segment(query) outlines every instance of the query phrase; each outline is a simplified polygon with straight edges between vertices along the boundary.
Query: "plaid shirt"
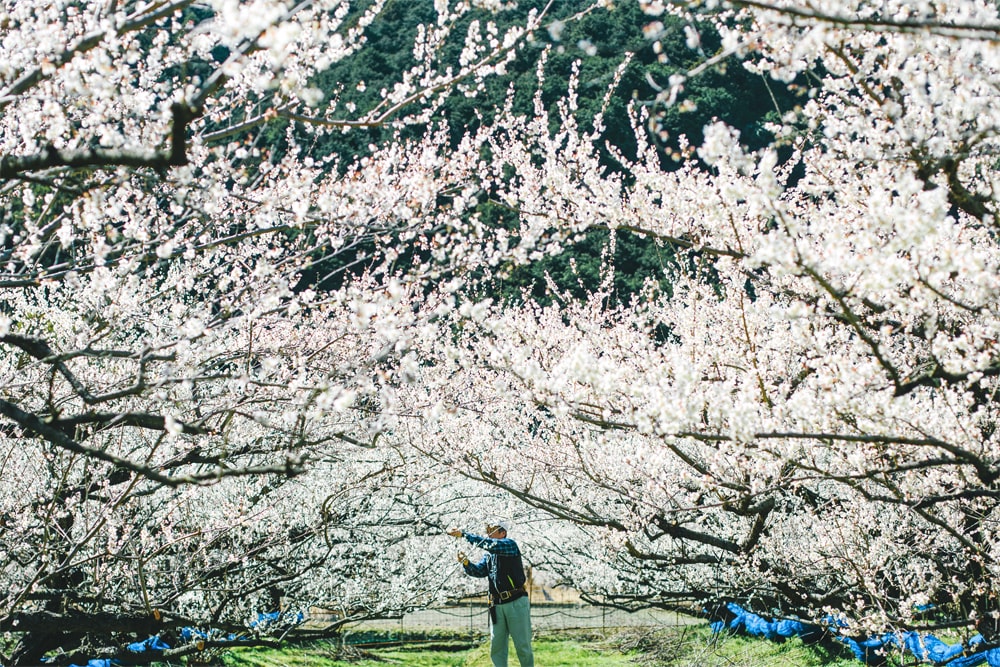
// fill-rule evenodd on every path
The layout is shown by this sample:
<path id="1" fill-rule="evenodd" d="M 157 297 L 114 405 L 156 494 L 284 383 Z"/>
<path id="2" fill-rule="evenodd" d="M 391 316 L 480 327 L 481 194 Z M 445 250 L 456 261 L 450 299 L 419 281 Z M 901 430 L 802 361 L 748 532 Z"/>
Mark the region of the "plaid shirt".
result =
<path id="1" fill-rule="evenodd" d="M 463 567 L 468 575 L 476 577 L 490 577 L 495 583 L 497 563 L 495 556 L 520 556 L 521 552 L 516 542 L 510 538 L 494 539 L 464 532 L 463 535 L 469 543 L 488 552 L 477 564 L 471 562 Z"/>

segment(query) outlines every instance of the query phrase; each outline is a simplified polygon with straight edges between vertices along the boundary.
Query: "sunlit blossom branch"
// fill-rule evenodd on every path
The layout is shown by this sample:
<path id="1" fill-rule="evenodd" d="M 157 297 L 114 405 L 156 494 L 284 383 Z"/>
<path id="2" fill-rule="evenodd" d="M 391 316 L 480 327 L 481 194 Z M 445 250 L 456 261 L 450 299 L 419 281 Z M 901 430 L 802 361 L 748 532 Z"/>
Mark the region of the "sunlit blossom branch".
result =
<path id="1" fill-rule="evenodd" d="M 799 432 L 758 432 L 751 435 L 752 439 L 761 440 L 808 440 L 890 445 L 903 445 L 938 448 L 951 453 L 954 459 L 938 459 L 937 464 L 962 465 L 971 465 L 985 484 L 991 484 L 1000 474 L 984 460 L 968 451 L 938 438 L 928 437 L 921 438 L 900 436 L 845 434 L 822 432 L 813 433 Z M 693 439 L 706 442 L 735 442 L 736 438 L 726 435 L 687 431 L 673 433 L 671 437 Z M 925 462 L 909 464 L 912 469 L 919 469 L 929 465 Z M 867 478 L 879 474 L 877 470 L 857 476 Z M 797 462 L 796 467 L 803 467 L 802 462 Z M 894 472 L 893 468 L 883 472 Z M 851 476 L 843 476 L 847 479 Z"/>
<path id="2" fill-rule="evenodd" d="M 101 429 L 132 426 L 157 431 L 166 431 L 166 420 L 163 416 L 144 413 L 124 413 L 84 413 L 70 417 L 53 419 L 46 423 L 69 434 L 74 433 L 79 426 L 90 426 Z M 177 421 L 177 427 L 182 433 L 194 435 L 206 434 L 211 432 L 203 427 Z"/>
<path id="3" fill-rule="evenodd" d="M 171 106 L 172 118 L 168 151 L 91 148 L 67 150 L 50 146 L 33 155 L 23 156 L 0 156 L 0 180 L 10 180 L 22 174 L 58 168 L 72 169 L 121 167 L 150 168 L 161 171 L 171 167 L 182 166 L 188 163 L 186 147 L 188 125 L 203 114 L 206 100 L 228 80 L 227 66 L 238 61 L 256 48 L 261 35 L 247 39 L 230 54 L 225 63 L 213 71 L 186 103 L 174 102 Z M 163 9 L 126 24 L 118 33 L 122 34 L 141 28 L 190 4 L 190 0 L 168 4 Z M 17 95 L 33 85 L 41 78 L 42 67 L 25 75 L 0 97 L 0 109 L 16 99 Z M 62 59 L 67 63 L 76 53 L 96 47 L 105 38 L 103 32 L 84 39 L 80 45 L 64 52 Z M 312 3 L 306 0 L 286 12 L 285 19 Z"/>
<path id="4" fill-rule="evenodd" d="M 206 143 L 213 143 L 234 135 L 254 128 L 262 125 L 278 117 L 283 117 L 292 107 L 291 103 L 274 108 L 269 108 L 263 112 L 253 117 L 227 127 L 207 133 L 201 136 L 201 140 Z"/>
<path id="5" fill-rule="evenodd" d="M 962 448 L 941 439 L 932 437 L 914 438 L 901 436 L 837 434 L 833 433 L 773 432 L 759 432 L 752 435 L 752 439 L 767 440 L 777 439 L 834 441 L 871 444 L 906 445 L 938 448 L 948 452 L 967 465 L 971 465 L 976 471 L 979 478 L 986 484 L 991 484 L 1000 477 L 1000 472 L 983 459 Z M 672 437 L 691 438 L 704 441 L 716 441 L 733 442 L 737 440 L 731 436 L 691 432 L 678 432 Z"/>
<path id="6" fill-rule="evenodd" d="M 838 473 L 837 480 L 860 480 L 864 479 L 879 480 L 891 475 L 896 475 L 926 470 L 940 469 L 941 467 L 966 465 L 967 462 L 957 457 L 933 457 L 909 463 L 901 463 L 887 467 L 878 467 L 852 474 Z M 792 484 L 821 481 L 828 478 L 829 470 L 802 460 L 797 460 L 793 463 L 797 469 L 815 474 L 809 475 L 796 475 L 787 481 Z M 993 496 L 993 491 L 981 489 L 975 493 L 982 492 Z"/>
<path id="7" fill-rule="evenodd" d="M 559 517 L 573 520 L 579 524 L 611 528 L 624 533 L 627 528 L 615 519 L 603 518 L 596 515 L 586 516 L 564 505 L 533 493 L 528 489 L 519 488 L 504 481 L 482 467 L 481 463 L 474 456 L 466 459 L 478 470 L 476 478 L 495 486 L 530 504 Z M 731 553 L 742 553 L 742 547 L 736 543 L 705 532 L 690 529 L 675 519 L 671 520 L 661 516 L 654 518 L 654 523 L 663 534 L 679 540 L 695 542 Z M 752 538 L 755 531 L 751 531 Z M 759 536 L 759 530 L 755 533 Z M 752 547 L 752 541 L 748 546 Z"/>
<path id="8" fill-rule="evenodd" d="M 610 231 L 620 230 L 663 242 L 669 245 L 714 256 L 724 256 L 736 259 L 745 259 L 749 257 L 743 252 L 727 248 L 720 248 L 704 245 L 693 239 L 664 234 L 642 227 L 624 224 L 612 225 L 597 221 L 588 226 L 595 229 L 604 229 Z M 549 211 L 542 213 L 534 212 L 491 198 L 490 203 L 522 216 L 553 217 L 553 213 Z M 556 214 L 556 219 L 563 223 L 569 223 L 569 220 Z M 564 236 L 570 232 L 563 232 Z"/>
<path id="9" fill-rule="evenodd" d="M 475 457 L 467 454 L 462 458 L 475 469 L 475 475 L 468 472 L 459 471 L 462 475 L 470 478 L 484 481 L 491 485 L 504 490 L 523 500 L 528 501 L 555 516 L 573 521 L 582 525 L 609 527 L 623 532 L 626 528 L 620 523 L 602 518 L 595 515 L 591 516 L 570 509 L 531 493 L 530 490 L 519 489 L 505 483 L 494 474 L 483 468 L 482 463 Z M 428 455 L 439 458 L 434 454 L 425 450 Z"/>
<path id="10" fill-rule="evenodd" d="M 632 540 L 626 540 L 625 547 L 631 557 L 644 561 L 661 562 L 668 566 L 687 565 L 717 565 L 721 562 L 725 562 L 730 565 L 735 565 L 740 561 L 724 554 L 704 554 L 682 555 L 673 553 L 665 554 L 639 549 Z"/>
<path id="11" fill-rule="evenodd" d="M 937 526 L 945 534 L 949 535 L 959 543 L 970 554 L 975 554 L 981 556 L 985 556 L 989 551 L 988 545 L 984 545 L 976 542 L 970 538 L 970 536 L 948 521 L 931 513 L 927 508 L 921 507 L 914 507 L 913 511 L 920 515 L 923 519 L 929 523 Z"/>
<path id="12" fill-rule="evenodd" d="M 0 342 L 17 347 L 40 362 L 51 365 L 71 386 L 84 402 L 90 405 L 94 405 L 137 394 L 146 388 L 146 366 L 152 361 L 170 360 L 170 355 L 148 355 L 148 350 L 133 354 L 128 357 L 134 359 L 140 364 L 136 374 L 135 383 L 131 386 L 103 394 L 94 395 L 66 365 L 66 361 L 78 356 L 78 352 L 65 357 L 54 352 L 48 342 L 44 339 L 12 334 L 0 337 Z M 99 353 L 87 356 L 104 357 L 109 356 Z M 125 358 L 124 354 L 116 353 L 114 357 Z"/>
<path id="13" fill-rule="evenodd" d="M 687 527 L 675 519 L 668 519 L 664 517 L 655 517 L 653 522 L 662 534 L 678 540 L 696 542 L 733 554 L 739 554 L 745 552 L 740 544 L 703 531 L 694 530 Z"/>
<path id="14" fill-rule="evenodd" d="M 159 170 L 187 164 L 186 145 L 186 132 L 188 124 L 197 116 L 187 105 L 176 103 L 171 106 L 172 126 L 168 151 L 93 148 L 79 149 L 60 149 L 50 146 L 35 154 L 24 156 L 0 156 L 0 181 L 18 178 L 21 174 L 55 169 L 106 168 L 117 167 L 148 168 Z"/>
<path id="15" fill-rule="evenodd" d="M 919 438 L 914 438 L 899 436 L 841 434 L 824 432 L 811 433 L 803 432 L 754 432 L 750 437 L 763 440 L 772 439 L 824 440 L 879 444 L 896 444 L 943 447 L 949 444 L 944 441 L 933 437 Z M 724 434 L 689 431 L 681 431 L 670 435 L 679 438 L 691 438 L 696 440 L 712 442 L 736 442 L 737 438 Z"/>
<path id="16" fill-rule="evenodd" d="M 918 282 L 936 296 L 958 308 L 967 311 L 972 314 L 979 314 L 983 312 L 985 308 L 984 306 L 967 303 L 951 295 L 945 293 L 937 287 L 931 284 L 929 280 L 924 277 L 920 277 Z"/>
<path id="17" fill-rule="evenodd" d="M 629 225 L 621 225 L 611 226 L 598 224 L 594 226 L 610 230 L 622 230 L 656 240 L 683 249 L 696 251 L 705 255 L 729 257 L 735 259 L 747 259 L 748 255 L 744 251 L 727 248 L 720 248 L 703 244 L 694 239 L 663 234 L 650 229 Z"/>
<path id="18" fill-rule="evenodd" d="M 806 25 L 818 23 L 847 28 L 879 32 L 895 32 L 920 35 L 929 34 L 958 39 L 975 39 L 991 42 L 1000 41 L 1000 24 L 993 24 L 946 22 L 931 18 L 923 19 L 864 18 L 851 15 L 837 15 L 814 11 L 792 4 L 781 4 L 748 0 L 734 0 L 729 4 L 738 7 L 773 12 L 789 17 Z"/>
<path id="19" fill-rule="evenodd" d="M 942 174 L 946 177 L 949 200 L 955 207 L 980 220 L 991 220 L 996 224 L 998 214 L 988 208 L 990 198 L 971 192 L 958 176 L 958 171 L 963 161 L 972 155 L 972 148 L 990 134 L 996 133 L 994 128 L 982 129 L 976 136 L 964 139 L 947 156 L 931 158 L 915 146 L 910 148 L 907 155 L 898 158 L 912 163 L 916 168 L 916 172 L 928 189 L 935 189 L 941 186 L 932 180 L 935 175 Z M 826 45 L 826 49 L 835 56 L 851 72 L 853 82 L 879 109 L 883 109 L 889 102 L 896 102 L 898 97 L 894 92 L 880 95 L 862 73 L 861 67 L 843 46 Z M 845 107 L 857 106 L 842 90 L 836 94 Z M 886 112 L 883 116 L 888 122 L 894 125 L 898 122 L 892 115 Z"/>
<path id="20" fill-rule="evenodd" d="M 427 98 L 436 91 L 445 89 L 453 86 L 476 73 L 481 69 L 515 51 L 520 45 L 520 40 L 514 40 L 511 44 L 487 55 L 476 64 L 470 66 L 458 74 L 434 86 L 428 90 L 419 90 L 405 97 L 390 104 L 389 98 L 385 99 L 369 112 L 370 121 L 380 125 L 407 106 L 419 100 Z M 529 34 L 539 26 L 555 0 L 549 0 L 545 6 L 534 18 L 533 22 L 528 24 L 525 29 L 525 34 Z"/>
<path id="21" fill-rule="evenodd" d="M 301 232 L 308 229 L 310 225 L 328 224 L 335 221 L 317 216 L 308 216 L 308 224 L 282 224 L 251 229 L 204 241 L 197 238 L 191 247 L 184 246 L 176 248 L 166 255 L 154 242 L 127 244 L 106 255 L 101 264 L 89 256 L 90 263 L 66 262 L 46 266 L 30 273 L 27 278 L 0 280 L 0 288 L 36 287 L 44 281 L 58 281 L 71 273 L 79 275 L 89 274 L 101 267 L 117 263 L 131 262 L 137 265 L 133 272 L 138 275 L 151 263 L 181 258 L 190 250 L 200 253 L 236 245 L 243 241 L 267 236 Z M 357 224 L 358 239 L 355 243 L 343 246 L 324 257 L 330 257 L 350 250 L 359 244 L 363 235 L 371 236 L 392 231 L 391 227 L 380 229 Z M 231 194 L 235 199 L 259 206 L 264 204 L 237 194 Z M 360 252 L 351 266 L 371 257 Z M 279 206 L 277 210 L 291 215 L 290 209 Z M 167 286 L 163 293 L 171 290 Z M 304 249 L 303 255 L 310 251 Z"/>
<path id="22" fill-rule="evenodd" d="M 747 45 L 741 45 L 725 49 L 710 57 L 705 59 L 696 66 L 681 75 L 674 75 L 671 79 L 671 85 L 667 89 L 654 81 L 647 71 L 646 76 L 647 81 L 659 93 L 654 100 L 641 102 L 645 106 L 651 107 L 664 104 L 672 106 L 686 79 L 692 79 L 707 71 L 711 70 L 735 55 L 746 49 Z"/>
<path id="23" fill-rule="evenodd" d="M 416 102 L 430 98 L 435 94 L 452 88 L 477 74 L 492 63 L 506 57 L 520 46 L 520 40 L 515 40 L 512 44 L 489 53 L 478 62 L 463 68 L 459 73 L 428 87 L 422 88 L 389 105 L 387 99 L 382 101 L 365 116 L 356 120 L 328 118 L 313 116 L 294 111 L 294 105 L 287 104 L 271 108 L 256 116 L 225 128 L 203 135 L 203 141 L 211 143 L 267 123 L 278 118 L 283 118 L 319 127 L 362 129 L 383 127 L 404 109 Z M 526 27 L 526 34 L 537 28 L 549 10 L 554 0 L 550 0 L 533 22 Z"/>
<path id="24" fill-rule="evenodd" d="M 179 0 L 173 2 L 159 1 L 127 18 L 124 23 L 112 32 L 100 31 L 84 36 L 77 42 L 70 46 L 43 65 L 38 66 L 22 74 L 6 89 L 0 92 L 0 111 L 19 98 L 22 94 L 36 85 L 46 76 L 46 72 L 53 72 L 68 63 L 76 57 L 99 46 L 111 33 L 119 36 L 140 30 L 193 4 L 195 0 Z"/>
<path id="25" fill-rule="evenodd" d="M 117 467 L 125 468 L 150 480 L 169 487 L 177 487 L 185 485 L 198 485 L 213 484 L 226 477 L 274 475 L 295 475 L 301 472 L 302 461 L 300 456 L 289 453 L 284 464 L 231 468 L 220 465 L 212 470 L 202 473 L 191 473 L 183 475 L 167 475 L 160 472 L 157 468 L 141 464 L 112 454 L 100 448 L 84 446 L 57 428 L 6 400 L 0 398 L 0 414 L 14 421 L 29 432 L 38 434 L 52 444 L 62 449 L 112 464 Z"/>
<path id="26" fill-rule="evenodd" d="M 889 376 L 894 386 L 899 387 L 901 380 L 899 372 L 896 368 L 883 353 L 879 342 L 872 336 L 864 325 L 861 319 L 847 303 L 847 295 L 842 291 L 837 289 L 823 276 L 811 266 L 800 264 L 803 272 L 814 281 L 832 298 L 840 305 L 841 314 L 856 333 L 869 347 L 872 354 Z"/>

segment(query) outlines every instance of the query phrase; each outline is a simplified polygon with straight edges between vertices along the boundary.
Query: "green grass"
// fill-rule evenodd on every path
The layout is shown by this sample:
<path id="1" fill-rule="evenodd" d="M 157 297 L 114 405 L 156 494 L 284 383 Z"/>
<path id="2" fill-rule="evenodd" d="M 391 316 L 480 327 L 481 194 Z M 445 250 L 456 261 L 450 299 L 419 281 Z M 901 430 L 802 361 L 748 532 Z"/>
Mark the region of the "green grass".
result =
<path id="1" fill-rule="evenodd" d="M 690 626 L 655 630 L 634 630 L 606 636 L 567 633 L 537 637 L 533 643 L 536 664 L 543 667 L 857 667 L 861 664 L 843 653 L 830 654 L 795 639 L 780 643 L 763 640 L 711 634 L 707 627 Z M 337 660 L 334 645 L 323 643 L 280 649 L 235 649 L 222 655 L 222 664 L 231 667 L 490 667 L 488 640 L 467 649 L 457 639 L 454 650 L 440 650 L 441 641 L 430 647 L 415 645 L 376 649 L 352 661 Z M 511 645 L 509 663 L 510 667 L 519 665 Z"/>
<path id="2" fill-rule="evenodd" d="M 533 650 L 536 664 L 546 667 L 619 667 L 626 666 L 635 667 L 635 663 L 627 656 L 603 642 L 595 642 L 567 637 L 551 637 L 539 639 L 533 642 Z M 468 653 L 465 663 L 456 663 L 464 667 L 491 667 L 488 642 Z M 518 665 L 512 643 L 510 647 L 508 665 L 514 667 Z"/>
<path id="3" fill-rule="evenodd" d="M 621 636 L 616 639 L 620 647 L 631 648 L 638 663 L 651 667 L 860 667 L 861 663 L 845 650 L 835 647 L 831 650 L 817 646 L 803 644 L 798 638 L 779 643 L 763 639 L 742 637 L 725 634 L 716 635 L 706 626 L 689 626 Z"/>
<path id="4" fill-rule="evenodd" d="M 424 650 L 419 647 L 378 649 L 372 652 L 376 659 L 363 659 L 351 662 L 334 660 L 331 648 L 323 645 L 280 649 L 235 649 L 222 656 L 226 667 L 385 667 L 393 665 L 409 667 L 490 667 L 489 645 L 487 641 L 471 649 L 456 651 Z M 536 664 L 548 667 L 634 667 L 628 656 L 602 642 L 598 643 L 569 637 L 544 637 L 534 640 L 533 645 Z M 511 644 L 509 664 L 514 667 L 519 663 Z"/>

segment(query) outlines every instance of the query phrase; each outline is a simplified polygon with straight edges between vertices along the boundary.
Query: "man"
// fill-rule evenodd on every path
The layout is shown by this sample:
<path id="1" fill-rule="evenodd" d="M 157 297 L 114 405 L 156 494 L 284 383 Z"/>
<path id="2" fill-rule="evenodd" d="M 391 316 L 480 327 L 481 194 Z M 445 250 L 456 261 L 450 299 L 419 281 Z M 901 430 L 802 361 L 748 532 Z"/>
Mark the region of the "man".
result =
<path id="1" fill-rule="evenodd" d="M 458 553 L 458 559 L 469 576 L 487 577 L 490 597 L 491 660 L 494 667 L 508 667 L 508 636 L 512 638 L 521 667 L 534 667 L 531 639 L 530 605 L 525 586 L 526 579 L 520 549 L 515 541 L 507 537 L 507 526 L 500 522 L 487 524 L 485 537 L 468 533 L 456 528 L 449 529 L 448 534 L 454 537 L 464 537 L 469 543 L 486 551 L 485 556 L 478 563 L 472 563 L 463 551 Z"/>

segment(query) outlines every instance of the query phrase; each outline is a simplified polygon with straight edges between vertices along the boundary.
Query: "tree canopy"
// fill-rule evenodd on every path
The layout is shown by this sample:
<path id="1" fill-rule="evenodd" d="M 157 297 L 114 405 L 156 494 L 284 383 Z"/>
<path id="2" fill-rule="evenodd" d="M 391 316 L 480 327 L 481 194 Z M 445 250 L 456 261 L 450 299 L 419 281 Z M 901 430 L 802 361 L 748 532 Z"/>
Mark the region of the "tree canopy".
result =
<path id="1" fill-rule="evenodd" d="M 947 626 L 997 644 L 999 450 L 996 427 L 998 270 L 996 183 L 1000 25 L 996 6 L 975 2 L 601 2 L 574 8 L 493 2 L 118 2 L 10 2 L 0 17 L 0 206 L 0 440 L 3 664 L 69 664 L 91 658 L 151 661 L 128 646 L 158 635 L 176 657 L 227 644 L 276 641 L 312 607 L 332 613 L 331 633 L 350 619 L 391 615 L 467 592 L 454 577 L 444 526 L 502 514 L 530 557 L 603 603 L 700 609 L 720 599 L 853 633 Z M 282 612 L 268 627 L 253 623 L 260 613 Z M 413 42 L 393 43 L 401 24 Z"/>

